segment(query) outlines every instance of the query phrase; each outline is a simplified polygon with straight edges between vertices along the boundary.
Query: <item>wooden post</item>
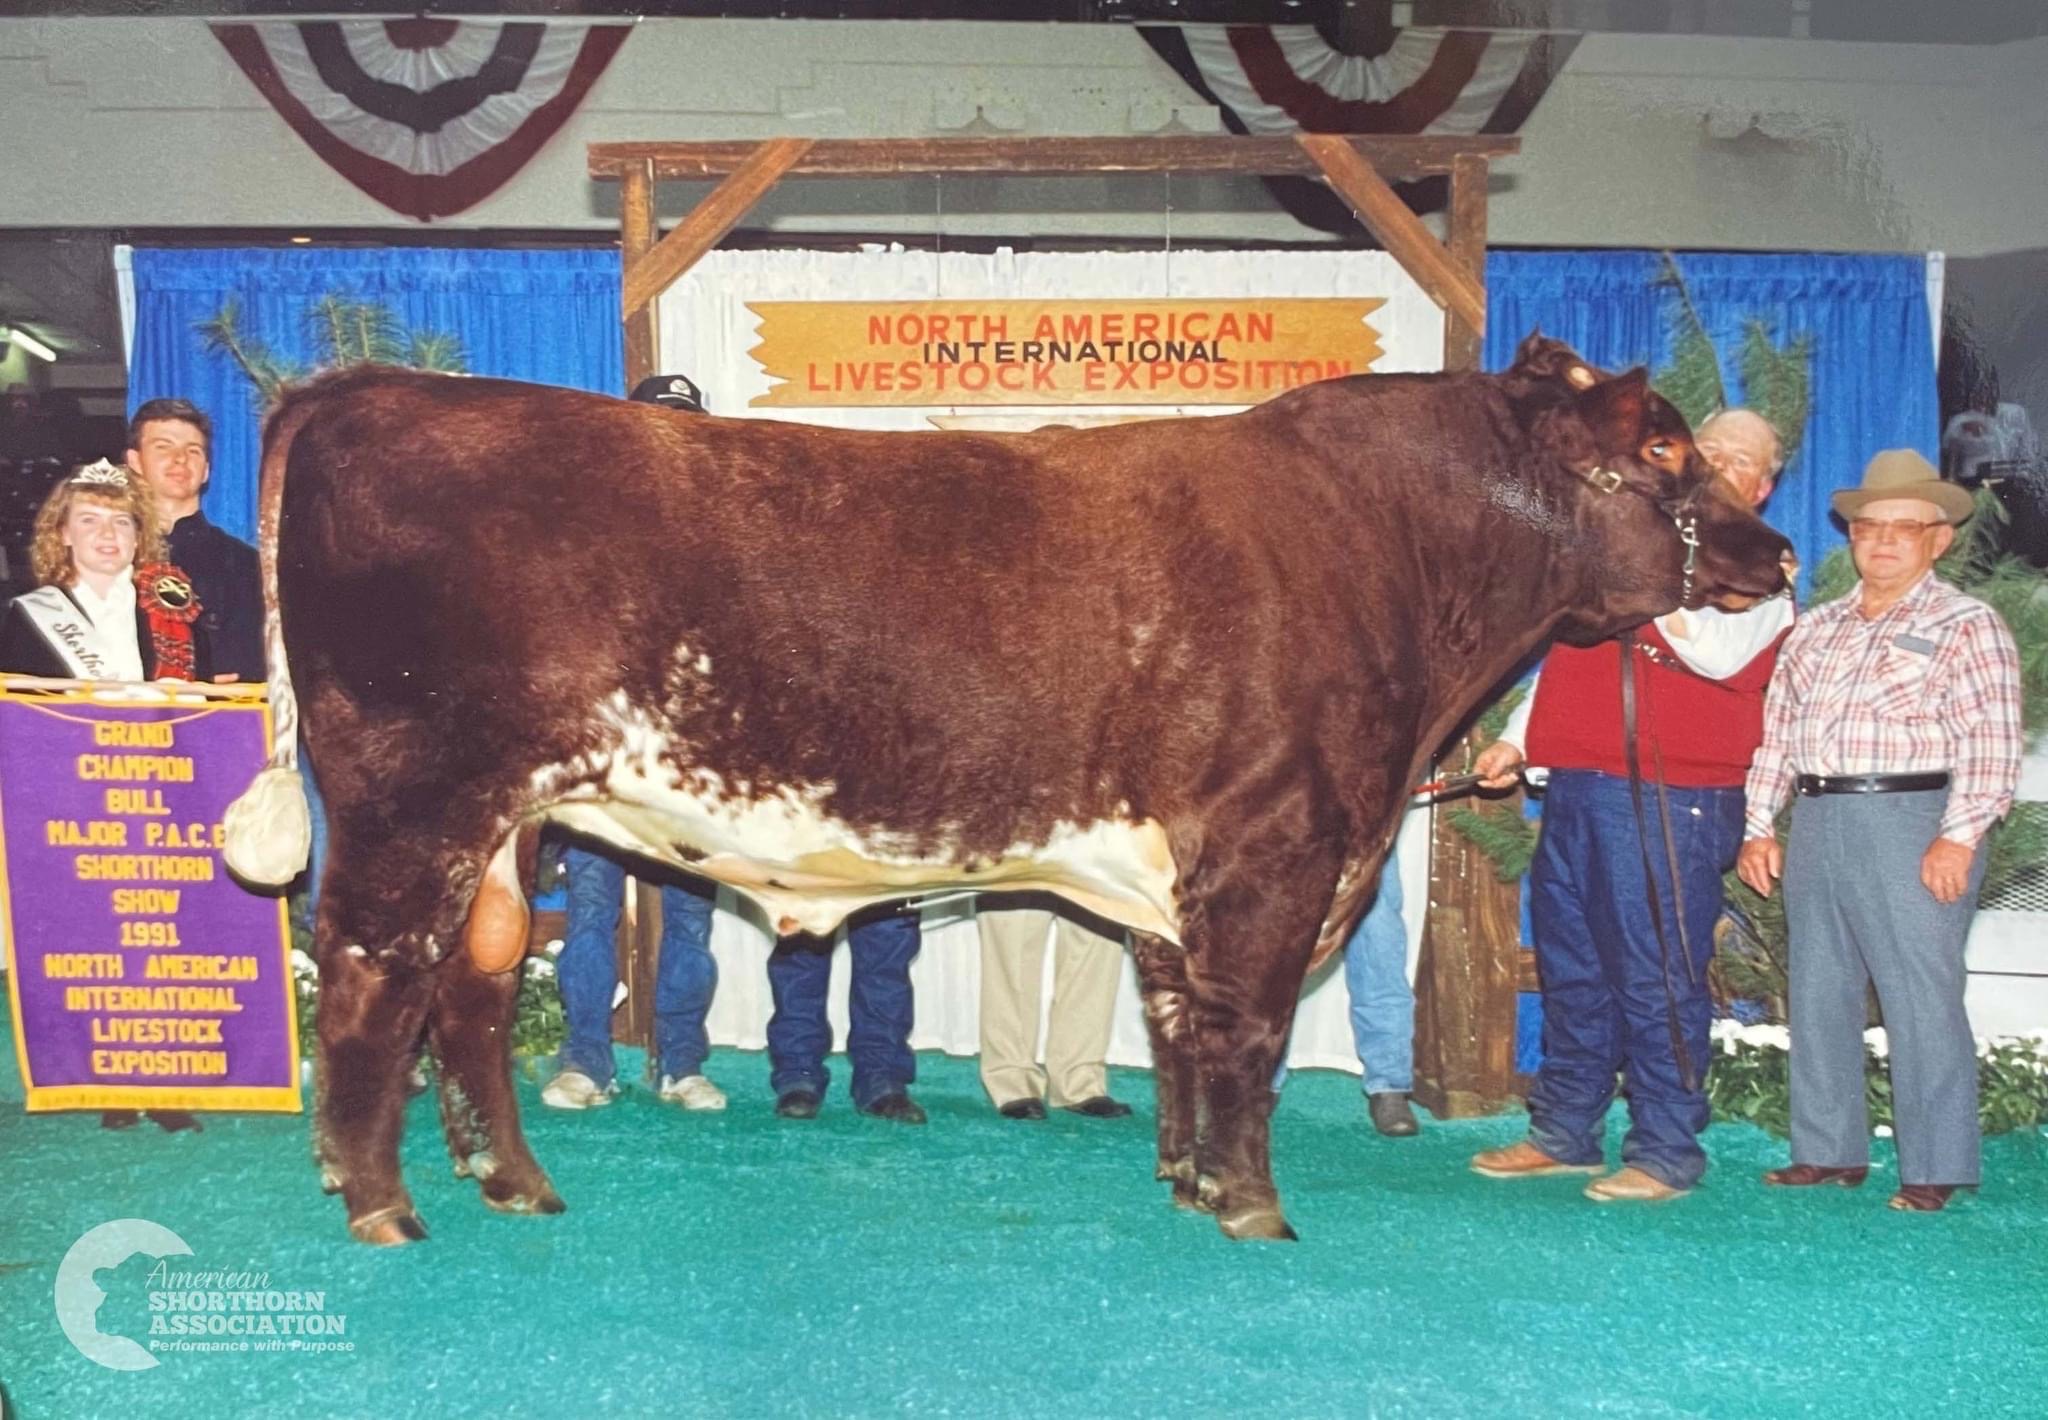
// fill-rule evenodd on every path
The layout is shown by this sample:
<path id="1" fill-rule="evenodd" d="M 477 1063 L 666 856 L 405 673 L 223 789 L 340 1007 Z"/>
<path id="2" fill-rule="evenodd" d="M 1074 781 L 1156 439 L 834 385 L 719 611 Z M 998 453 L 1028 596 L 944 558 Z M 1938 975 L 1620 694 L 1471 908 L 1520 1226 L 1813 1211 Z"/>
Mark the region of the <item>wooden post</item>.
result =
<path id="1" fill-rule="evenodd" d="M 1296 140 L 1322 170 L 1326 179 L 1385 248 L 1447 314 L 1474 331 L 1483 331 L 1485 322 L 1483 272 L 1475 278 L 1469 263 L 1458 260 L 1428 230 L 1365 158 L 1341 136 L 1303 133 Z M 1481 158 L 1482 188 L 1484 163 Z"/>
<path id="2" fill-rule="evenodd" d="M 1488 162 L 1482 157 L 1463 155 L 1453 159 L 1449 186 L 1448 253 L 1452 263 L 1471 277 L 1481 291 L 1481 321 L 1474 326 L 1457 313 L 1446 310 L 1445 370 L 1450 371 L 1479 371 L 1483 354 Z"/>
<path id="3" fill-rule="evenodd" d="M 1433 828 L 1429 906 L 1417 976 L 1416 1098 L 1440 1118 L 1493 1113 L 1519 1093 L 1515 1070 L 1518 992 L 1522 978 L 1519 889 L 1499 881 L 1490 861 L 1439 813 Z M 1477 371 L 1482 355 L 1487 162 L 1482 156 L 1459 155 L 1451 163 L 1448 257 L 1450 265 L 1481 292 L 1481 321 L 1474 323 L 1467 312 L 1446 305 L 1444 368 L 1448 371 Z M 1474 741 L 1462 747 L 1467 761 L 1482 747 Z"/>
<path id="4" fill-rule="evenodd" d="M 642 264 L 657 240 L 653 162 L 644 160 L 624 166 L 620 174 L 622 278 Z M 627 393 L 655 372 L 659 361 L 658 333 L 653 303 L 623 301 L 624 353 Z"/>
<path id="5" fill-rule="evenodd" d="M 765 141 L 689 213 L 685 220 L 651 247 L 629 257 L 623 267 L 622 296 L 627 315 L 650 310 L 653 299 L 721 240 L 810 148 L 811 140 L 784 138 Z M 652 162 L 644 159 L 626 171 L 645 171 L 651 192 Z M 646 232 L 652 233 L 651 198 Z"/>
<path id="6" fill-rule="evenodd" d="M 1517 996 L 1521 983 L 1519 890 L 1500 881 L 1490 859 L 1439 815 L 1433 827 L 1429 903 L 1417 976 L 1416 1099 L 1440 1118 L 1496 1113 L 1520 1092 L 1515 1072 Z M 1453 759 L 1470 760 L 1480 747 L 1474 736 Z"/>

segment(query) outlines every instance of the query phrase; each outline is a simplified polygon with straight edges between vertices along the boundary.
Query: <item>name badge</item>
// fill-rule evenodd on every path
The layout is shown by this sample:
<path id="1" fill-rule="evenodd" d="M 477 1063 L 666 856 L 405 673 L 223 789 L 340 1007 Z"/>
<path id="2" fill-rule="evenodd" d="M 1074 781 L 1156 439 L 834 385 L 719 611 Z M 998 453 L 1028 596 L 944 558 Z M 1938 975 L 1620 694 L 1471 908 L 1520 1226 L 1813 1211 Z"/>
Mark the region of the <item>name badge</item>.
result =
<path id="1" fill-rule="evenodd" d="M 1923 655 L 1931 655 L 1937 650 L 1936 643 L 1929 639 L 1902 632 L 1892 637 L 1892 644 L 1901 649 Z"/>

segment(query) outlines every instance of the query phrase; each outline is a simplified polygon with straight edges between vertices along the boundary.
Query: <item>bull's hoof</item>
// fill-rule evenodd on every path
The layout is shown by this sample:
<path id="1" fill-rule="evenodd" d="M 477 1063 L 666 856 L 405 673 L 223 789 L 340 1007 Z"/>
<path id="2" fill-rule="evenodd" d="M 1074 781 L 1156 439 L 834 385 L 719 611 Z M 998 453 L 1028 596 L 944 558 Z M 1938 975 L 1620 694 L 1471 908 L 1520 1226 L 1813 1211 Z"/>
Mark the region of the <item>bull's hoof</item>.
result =
<path id="1" fill-rule="evenodd" d="M 546 1181 L 521 1188 L 514 1180 L 502 1175 L 487 1178 L 479 1173 L 484 1200 L 489 1207 L 498 1212 L 517 1215 L 558 1214 L 566 1211 L 566 1204 Z"/>
<path id="2" fill-rule="evenodd" d="M 1240 1213 L 1218 1217 L 1218 1224 L 1224 1234 L 1234 1240 L 1275 1241 L 1297 1241 L 1299 1236 L 1276 1207 L 1257 1207 Z"/>
<path id="3" fill-rule="evenodd" d="M 358 1241 L 374 1246 L 386 1247 L 401 1246 L 427 1239 L 428 1233 L 416 1213 L 409 1206 L 399 1205 L 382 1209 L 349 1221 L 350 1234 Z"/>
<path id="4" fill-rule="evenodd" d="M 1155 1179 L 1172 1183 L 1172 1201 L 1175 1207 L 1187 1211 L 1203 1211 L 1198 1192 L 1194 1164 L 1189 1158 L 1171 1161 L 1160 1160 L 1155 1171 Z"/>

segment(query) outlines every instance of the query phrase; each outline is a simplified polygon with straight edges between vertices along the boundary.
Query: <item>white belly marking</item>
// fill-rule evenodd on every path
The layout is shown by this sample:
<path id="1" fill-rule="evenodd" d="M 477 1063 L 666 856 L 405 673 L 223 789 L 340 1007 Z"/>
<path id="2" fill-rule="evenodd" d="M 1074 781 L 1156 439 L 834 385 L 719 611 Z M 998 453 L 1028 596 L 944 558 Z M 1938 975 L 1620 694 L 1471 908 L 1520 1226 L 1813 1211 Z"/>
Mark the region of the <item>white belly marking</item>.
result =
<path id="1" fill-rule="evenodd" d="M 602 841 L 729 885 L 758 903 L 773 923 L 826 934 L 859 907 L 945 888 L 1052 891 L 1112 921 L 1179 942 L 1180 932 L 1174 893 L 1176 870 L 1163 826 L 1150 819 L 1057 824 L 1043 843 L 1012 845 L 992 860 L 978 859 L 971 870 L 944 844 L 920 852 L 909 833 L 862 833 L 825 810 L 830 784 L 737 792 L 710 770 L 676 770 L 664 758 L 674 747 L 658 726 L 615 696 L 598 714 L 621 734 L 618 749 L 586 767 L 602 776 L 597 784 L 547 806 L 545 817 Z M 537 790 L 563 779 L 567 767 L 555 767 L 534 777 Z"/>

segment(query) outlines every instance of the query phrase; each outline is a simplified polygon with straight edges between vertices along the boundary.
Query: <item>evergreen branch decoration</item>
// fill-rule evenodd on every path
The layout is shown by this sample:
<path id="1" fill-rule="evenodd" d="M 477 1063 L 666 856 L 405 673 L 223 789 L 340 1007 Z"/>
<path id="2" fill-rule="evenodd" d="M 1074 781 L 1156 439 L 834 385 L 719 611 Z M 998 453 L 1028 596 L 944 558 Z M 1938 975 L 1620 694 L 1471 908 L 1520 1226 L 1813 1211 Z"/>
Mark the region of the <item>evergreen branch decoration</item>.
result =
<path id="1" fill-rule="evenodd" d="M 240 307 L 238 299 L 230 296 L 212 319 L 199 323 L 196 328 L 208 353 L 225 354 L 238 365 L 266 403 L 285 384 L 299 377 L 301 371 L 293 364 L 276 356 L 266 347 L 245 338 L 240 329 Z"/>
<path id="2" fill-rule="evenodd" d="M 1761 898 L 1731 871 L 1724 876 L 1724 912 L 1715 932 L 1715 953 L 1710 966 L 1710 980 L 1719 1015 L 1733 1014 L 1739 1001 L 1751 1003 L 1752 1011 L 1773 1022 L 1786 1020 L 1786 995 L 1789 969 L 1784 894 Z"/>
<path id="3" fill-rule="evenodd" d="M 1679 298 L 1673 316 L 1673 359 L 1671 365 L 1652 380 L 1653 387 L 1676 407 L 1692 428 L 1730 403 L 1718 355 L 1672 253 L 1664 252 L 1665 270 L 1655 284 L 1671 288 Z"/>
<path id="4" fill-rule="evenodd" d="M 1800 335 L 1783 347 L 1776 345 L 1764 321 L 1752 318 L 1746 325 L 1740 362 L 1746 405 L 1763 417 L 1779 435 L 1784 465 L 1790 466 L 1802 444 L 1810 412 L 1811 367 L 1814 341 L 1810 333 Z"/>
<path id="5" fill-rule="evenodd" d="M 1523 816 L 1518 805 L 1489 802 L 1475 807 L 1459 807 L 1448 812 L 1447 821 L 1477 847 L 1493 864 L 1497 877 L 1504 882 L 1516 882 L 1527 872 L 1535 852 L 1539 825 Z"/>
<path id="6" fill-rule="evenodd" d="M 361 363 L 399 363 L 403 358 L 407 339 L 396 318 L 386 307 L 374 302 L 356 300 L 331 292 L 313 304 L 306 316 L 313 341 L 322 351 L 322 366 L 341 367 Z"/>
<path id="7" fill-rule="evenodd" d="M 314 302 L 304 316 L 312 347 L 319 353 L 313 369 L 343 368 L 362 363 L 385 363 L 450 373 L 466 373 L 465 356 L 459 337 L 448 332 L 410 330 L 384 305 L 331 292 Z M 213 317 L 194 326 L 207 352 L 233 359 L 266 405 L 282 387 L 313 372 L 248 338 L 242 331 L 239 298 L 228 296 Z"/>
<path id="8" fill-rule="evenodd" d="M 1527 696 L 1527 684 L 1517 684 L 1508 690 L 1483 712 L 1476 722 L 1474 731 L 1488 744 L 1499 738 L 1513 712 Z"/>
<path id="9" fill-rule="evenodd" d="M 416 369 L 452 373 L 466 372 L 466 362 L 460 339 L 452 333 L 440 332 L 415 332 L 410 337 L 409 348 L 402 362 Z"/>
<path id="10" fill-rule="evenodd" d="M 1755 316 L 1746 321 L 1738 362 L 1744 394 L 1742 404 L 1762 416 L 1779 435 L 1784 463 L 1789 467 L 1802 444 L 1810 412 L 1811 369 L 1814 341 L 1810 332 L 1779 346 L 1766 322 Z M 1671 318 L 1673 351 L 1671 364 L 1653 379 L 1653 387 L 1673 403 L 1692 428 L 1735 403 L 1724 377 L 1722 359 L 1694 302 L 1674 253 L 1664 252 L 1664 271 L 1655 284 L 1669 288 L 1677 298 Z"/>
<path id="11" fill-rule="evenodd" d="M 1521 814 L 1518 806 L 1484 800 L 1476 805 L 1462 805 L 1447 812 L 1446 821 L 1462 834 L 1490 860 L 1501 882 L 1514 882 L 1525 874 L 1534 855 L 1538 825 Z M 1527 695 L 1527 685 L 1517 683 L 1484 710 L 1473 726 L 1477 743 L 1490 743 L 1500 737 L 1513 711 Z"/>

